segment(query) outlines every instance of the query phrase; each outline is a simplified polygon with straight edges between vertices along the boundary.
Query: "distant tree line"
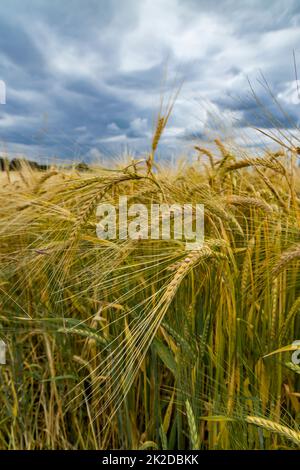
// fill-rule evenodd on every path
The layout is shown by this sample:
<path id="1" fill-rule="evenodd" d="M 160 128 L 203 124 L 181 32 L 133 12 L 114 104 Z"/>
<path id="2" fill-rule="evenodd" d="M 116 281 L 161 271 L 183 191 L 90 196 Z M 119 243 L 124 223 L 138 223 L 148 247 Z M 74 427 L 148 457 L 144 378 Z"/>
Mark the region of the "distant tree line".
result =
<path id="1" fill-rule="evenodd" d="M 44 164 L 40 164 L 34 161 L 28 160 L 27 159 L 15 158 L 11 160 L 5 159 L 7 158 L 0 157 L 0 171 L 10 170 L 11 171 L 17 171 L 21 169 L 24 164 L 30 167 L 31 169 L 39 171 L 43 171 L 48 170 L 49 166 Z"/>
<path id="2" fill-rule="evenodd" d="M 29 160 L 22 158 L 16 158 L 9 160 L 8 158 L 0 157 L 0 171 L 17 171 L 21 170 L 22 166 L 26 165 L 33 170 L 38 171 L 46 171 L 50 169 L 50 165 L 40 164 L 34 161 Z M 65 165 L 64 167 L 65 169 L 72 168 L 80 172 L 85 172 L 91 169 L 88 164 L 83 161 L 78 163 L 70 165 Z"/>

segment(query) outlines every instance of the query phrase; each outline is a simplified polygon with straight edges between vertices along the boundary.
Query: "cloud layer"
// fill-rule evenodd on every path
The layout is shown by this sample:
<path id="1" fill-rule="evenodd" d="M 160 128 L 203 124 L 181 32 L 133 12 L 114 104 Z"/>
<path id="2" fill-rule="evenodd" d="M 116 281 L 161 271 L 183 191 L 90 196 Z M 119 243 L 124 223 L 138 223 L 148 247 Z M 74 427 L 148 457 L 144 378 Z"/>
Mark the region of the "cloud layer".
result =
<path id="1" fill-rule="evenodd" d="M 300 56 L 300 5 L 298 1 L 222 0 L 215 2 L 203 0 L 86 0 L 47 1 L 29 0 L 3 0 L 1 4 L 0 25 L 0 79 L 5 81 L 7 89 L 6 105 L 0 105 L 0 136 L 3 148 L 11 154 L 22 153 L 35 158 L 54 157 L 73 159 L 84 159 L 114 156 L 126 149 L 139 153 L 149 149 L 154 120 L 159 107 L 161 95 L 168 97 L 180 82 L 184 82 L 161 146 L 161 154 L 176 155 L 191 148 L 191 138 L 210 139 L 216 132 L 236 135 L 242 145 L 247 143 L 244 133 L 256 145 L 260 145 L 261 139 L 250 127 L 257 126 L 273 131 L 274 127 L 290 130 L 299 122 L 299 101 L 293 65 L 293 49 Z M 274 102 L 262 79 L 261 72 L 267 80 L 275 99 L 284 107 L 284 114 Z M 251 94 L 248 78 L 255 85 L 256 101 Z"/>

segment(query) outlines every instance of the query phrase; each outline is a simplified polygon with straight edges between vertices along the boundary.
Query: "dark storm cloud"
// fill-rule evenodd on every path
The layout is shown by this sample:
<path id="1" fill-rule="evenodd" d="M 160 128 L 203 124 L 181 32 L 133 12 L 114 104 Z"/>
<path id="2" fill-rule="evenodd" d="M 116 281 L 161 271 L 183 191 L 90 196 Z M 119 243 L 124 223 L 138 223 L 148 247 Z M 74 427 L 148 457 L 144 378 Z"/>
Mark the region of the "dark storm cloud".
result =
<path id="1" fill-rule="evenodd" d="M 300 57 L 300 6 L 298 1 L 225 0 L 217 2 L 205 0 L 129 0 L 121 1 L 89 0 L 44 1 L 32 0 L 2 0 L 0 16 L 0 77 L 7 85 L 7 104 L 0 107 L 0 138 L 10 152 L 26 152 L 30 155 L 57 155 L 67 158 L 96 158 L 103 152 L 109 154 L 127 146 L 142 152 L 149 147 L 154 118 L 159 108 L 161 93 L 169 94 L 184 78 L 184 84 L 162 143 L 162 153 L 181 151 L 192 138 L 203 140 L 213 126 L 212 114 L 219 116 L 223 123 L 231 121 L 233 127 L 243 129 L 250 126 L 290 128 L 299 121 L 299 105 L 293 68 L 292 50 Z M 287 118 L 274 103 L 269 92 L 256 82 L 261 69 L 275 97 L 291 117 Z M 247 79 L 255 86 L 256 97 L 261 101 L 263 110 L 252 94 Z M 273 121 L 266 117 L 272 112 Z M 169 80 L 165 84 L 166 69 Z"/>

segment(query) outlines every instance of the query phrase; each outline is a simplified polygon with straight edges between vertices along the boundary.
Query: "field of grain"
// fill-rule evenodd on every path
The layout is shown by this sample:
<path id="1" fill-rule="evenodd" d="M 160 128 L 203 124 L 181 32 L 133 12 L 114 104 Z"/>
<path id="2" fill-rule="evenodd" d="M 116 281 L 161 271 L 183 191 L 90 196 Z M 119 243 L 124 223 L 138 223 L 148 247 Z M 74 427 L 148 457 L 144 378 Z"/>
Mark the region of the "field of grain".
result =
<path id="1" fill-rule="evenodd" d="M 2 172 L 0 182 L 0 335 L 7 345 L 7 363 L 0 366 L 0 449 L 295 449 L 300 447 L 300 366 L 292 361 L 293 341 L 300 339 L 300 180 L 297 149 L 282 149 L 257 157 L 236 154 L 218 140 L 211 150 L 196 148 L 197 161 L 172 170 L 152 166 L 159 134 L 152 145 L 152 157 L 113 169 L 97 168 L 84 172 L 52 168 L 45 172 L 35 172 L 25 167 L 15 174 Z M 200 203 L 205 206 L 205 245 L 200 249 L 188 253 L 180 240 L 100 240 L 96 234 L 96 208 L 100 201 L 117 202 L 119 195 L 129 195 L 132 201 L 147 204 L 165 202 L 169 204 Z"/>

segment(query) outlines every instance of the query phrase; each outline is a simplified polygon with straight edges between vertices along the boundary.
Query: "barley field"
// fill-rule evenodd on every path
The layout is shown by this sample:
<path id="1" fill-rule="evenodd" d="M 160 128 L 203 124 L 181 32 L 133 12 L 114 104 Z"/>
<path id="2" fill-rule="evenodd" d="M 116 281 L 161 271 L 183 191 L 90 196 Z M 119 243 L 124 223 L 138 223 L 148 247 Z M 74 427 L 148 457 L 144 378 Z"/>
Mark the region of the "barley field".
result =
<path id="1" fill-rule="evenodd" d="M 195 147 L 195 161 L 172 168 L 154 162 L 158 141 L 165 124 L 162 119 L 154 136 L 150 157 L 109 168 L 95 167 L 83 172 L 54 166 L 43 172 L 34 171 L 25 165 L 17 172 L 4 171 L 0 175 L 0 335 L 7 345 L 6 364 L 0 365 L 0 449 L 7 449 L 279 449 L 296 449 L 300 447 L 300 366 L 291 359 L 297 347 L 291 344 L 300 338 L 300 178 L 297 148 L 282 146 L 259 157 L 233 152 L 230 146 L 217 140 L 210 149 Z M 205 242 L 201 249 L 187 252 L 183 240 L 100 240 L 96 234 L 96 207 L 101 202 L 116 203 L 120 195 L 127 195 L 132 201 L 149 205 L 153 203 L 204 204 Z"/>

